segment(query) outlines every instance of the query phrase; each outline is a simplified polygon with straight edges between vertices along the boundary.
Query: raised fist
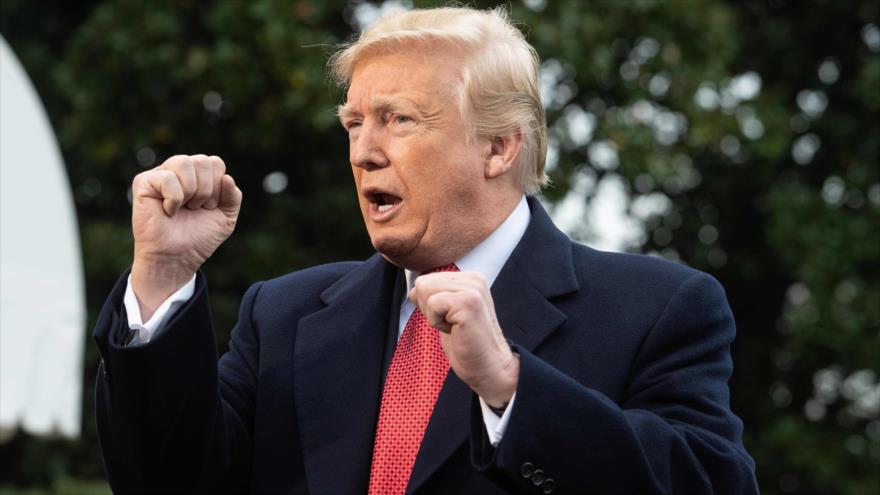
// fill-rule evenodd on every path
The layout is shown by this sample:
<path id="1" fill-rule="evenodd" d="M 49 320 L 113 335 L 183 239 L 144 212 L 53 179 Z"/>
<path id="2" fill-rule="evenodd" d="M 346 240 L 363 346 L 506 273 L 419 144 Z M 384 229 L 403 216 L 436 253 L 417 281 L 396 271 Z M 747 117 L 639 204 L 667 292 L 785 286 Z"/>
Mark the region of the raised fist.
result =
<path id="1" fill-rule="evenodd" d="M 157 307 L 168 297 L 187 282 L 195 272 L 233 231 L 240 211 L 242 195 L 231 176 L 227 175 L 224 162 L 218 156 L 192 155 L 178 155 L 170 158 L 159 166 L 136 176 L 132 186 L 132 226 L 135 244 L 132 271 L 132 286 L 139 300 L 143 321 L 148 320 Z"/>

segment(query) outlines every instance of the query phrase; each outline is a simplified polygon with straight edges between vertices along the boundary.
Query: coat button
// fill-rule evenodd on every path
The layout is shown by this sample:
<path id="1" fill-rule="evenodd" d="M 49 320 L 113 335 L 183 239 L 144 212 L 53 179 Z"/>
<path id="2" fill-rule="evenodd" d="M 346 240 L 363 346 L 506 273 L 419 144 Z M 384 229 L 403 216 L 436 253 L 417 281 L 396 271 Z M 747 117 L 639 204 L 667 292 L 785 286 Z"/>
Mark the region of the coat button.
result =
<path id="1" fill-rule="evenodd" d="M 534 469 L 534 465 L 530 462 L 526 462 L 522 464 L 521 469 L 521 473 L 522 477 L 527 479 L 531 477 L 533 473 Z"/>
<path id="2" fill-rule="evenodd" d="M 552 493 L 555 482 L 553 478 L 548 478 L 546 479 L 545 479 L 542 485 L 542 490 L 545 495 L 548 495 Z"/>
<path id="3" fill-rule="evenodd" d="M 537 486 L 541 485 L 544 482 L 545 478 L 543 470 L 539 469 L 535 469 L 531 477 L 531 480 L 534 485 Z"/>

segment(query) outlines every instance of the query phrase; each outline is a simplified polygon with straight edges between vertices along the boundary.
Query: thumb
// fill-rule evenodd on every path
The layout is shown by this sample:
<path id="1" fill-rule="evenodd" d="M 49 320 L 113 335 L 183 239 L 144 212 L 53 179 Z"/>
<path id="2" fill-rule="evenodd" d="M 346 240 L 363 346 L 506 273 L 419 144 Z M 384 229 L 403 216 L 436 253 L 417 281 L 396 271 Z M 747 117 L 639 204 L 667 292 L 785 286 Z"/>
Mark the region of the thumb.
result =
<path id="1" fill-rule="evenodd" d="M 242 202 L 242 191 L 237 187 L 233 178 L 229 175 L 224 175 L 221 181 L 221 192 L 218 207 L 222 212 L 228 216 L 237 216 Z"/>

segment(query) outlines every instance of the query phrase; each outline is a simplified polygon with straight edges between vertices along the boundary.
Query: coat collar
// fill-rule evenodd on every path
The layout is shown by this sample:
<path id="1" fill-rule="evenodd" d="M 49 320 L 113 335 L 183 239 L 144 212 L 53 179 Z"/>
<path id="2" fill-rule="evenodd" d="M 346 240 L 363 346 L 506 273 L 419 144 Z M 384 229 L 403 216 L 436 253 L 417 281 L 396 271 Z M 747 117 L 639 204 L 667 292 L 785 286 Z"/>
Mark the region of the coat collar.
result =
<path id="1" fill-rule="evenodd" d="M 398 269 L 377 254 L 322 292 L 321 297 L 327 307 L 300 320 L 294 351 L 294 392 L 308 486 L 311 493 L 366 493 L 381 389 L 383 347 L 392 307 L 400 301 L 392 301 Z M 528 198 L 531 216 L 528 229 L 502 269 L 491 290 L 501 328 L 510 340 L 532 351 L 567 318 L 548 300 L 579 289 L 572 263 L 571 242 L 553 223 L 535 198 Z M 407 493 L 414 493 L 467 439 L 472 391 L 450 371 L 441 391 L 414 466 Z"/>

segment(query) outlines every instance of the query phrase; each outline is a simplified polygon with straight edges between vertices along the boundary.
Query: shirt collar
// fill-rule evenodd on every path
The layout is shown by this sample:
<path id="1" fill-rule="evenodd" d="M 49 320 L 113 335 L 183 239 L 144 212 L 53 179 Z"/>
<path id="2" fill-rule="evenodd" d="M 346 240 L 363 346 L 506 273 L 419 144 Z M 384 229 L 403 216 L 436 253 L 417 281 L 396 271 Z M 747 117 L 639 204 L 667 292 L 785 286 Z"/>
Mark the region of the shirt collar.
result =
<path id="1" fill-rule="evenodd" d="M 502 268 L 527 229 L 530 219 L 530 211 L 524 195 L 505 221 L 487 238 L 455 263 L 461 271 L 475 271 L 481 273 L 486 280 L 488 286 L 491 287 Z M 415 280 L 421 273 L 405 269 L 405 274 L 407 285 L 407 294 L 412 288 Z"/>

